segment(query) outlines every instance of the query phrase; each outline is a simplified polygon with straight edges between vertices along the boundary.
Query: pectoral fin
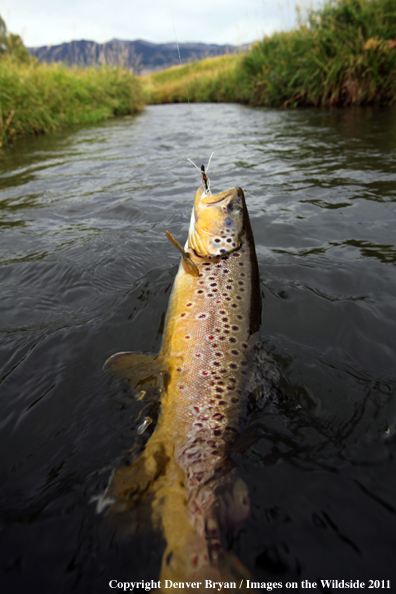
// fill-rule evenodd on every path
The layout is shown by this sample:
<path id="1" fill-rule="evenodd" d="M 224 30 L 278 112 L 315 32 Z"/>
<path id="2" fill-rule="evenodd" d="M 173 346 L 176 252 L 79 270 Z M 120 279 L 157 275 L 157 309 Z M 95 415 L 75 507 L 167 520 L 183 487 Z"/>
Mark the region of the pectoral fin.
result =
<path id="1" fill-rule="evenodd" d="M 199 276 L 199 271 L 197 267 L 175 237 L 167 231 L 165 231 L 166 235 L 169 240 L 179 251 L 183 257 L 183 261 L 186 266 L 188 271 L 195 276 Z"/>
<path id="2" fill-rule="evenodd" d="M 148 355 L 139 353 L 125 352 L 120 352 L 110 357 L 105 363 L 103 369 L 111 373 L 121 380 L 128 382 L 133 389 L 145 389 L 153 387 L 163 389 L 169 378 L 169 373 L 166 367 L 158 356 Z"/>

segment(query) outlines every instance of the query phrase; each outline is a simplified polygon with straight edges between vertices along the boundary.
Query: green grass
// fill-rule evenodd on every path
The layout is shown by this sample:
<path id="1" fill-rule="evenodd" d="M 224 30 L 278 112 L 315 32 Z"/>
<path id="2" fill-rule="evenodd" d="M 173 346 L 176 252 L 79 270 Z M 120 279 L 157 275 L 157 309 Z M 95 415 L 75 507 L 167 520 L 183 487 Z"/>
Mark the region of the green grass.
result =
<path id="1" fill-rule="evenodd" d="M 198 62 L 189 63 L 183 66 L 176 66 L 160 72 L 140 77 L 142 83 L 145 102 L 153 104 L 183 102 L 187 102 L 186 88 L 185 84 L 187 85 L 189 100 L 193 102 L 233 102 L 241 100 L 241 73 L 240 66 L 243 55 L 226 55 L 218 57 L 205 59 Z"/>
<path id="2" fill-rule="evenodd" d="M 133 114 L 143 107 L 142 95 L 139 81 L 129 72 L 119 68 L 81 69 L 55 65 L 38 64 L 34 59 L 26 63 L 17 60 L 10 56 L 3 56 L 0 60 L 0 145 L 20 135 L 48 132 L 59 127 L 85 123 L 95 123 L 117 115 Z"/>

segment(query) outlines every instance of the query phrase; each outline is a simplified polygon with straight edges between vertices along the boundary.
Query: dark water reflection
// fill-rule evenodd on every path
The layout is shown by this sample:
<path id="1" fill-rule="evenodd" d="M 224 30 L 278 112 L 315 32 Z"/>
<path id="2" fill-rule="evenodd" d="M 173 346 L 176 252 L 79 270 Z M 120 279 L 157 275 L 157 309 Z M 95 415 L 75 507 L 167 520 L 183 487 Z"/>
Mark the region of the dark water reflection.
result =
<path id="1" fill-rule="evenodd" d="M 251 492 L 252 514 L 230 545 L 257 580 L 272 581 L 311 579 L 396 579 L 393 560 L 396 543 L 395 392 L 395 332 L 396 112 L 387 110 L 279 111 L 252 109 L 231 105 L 193 105 L 199 155 L 192 139 L 190 117 L 186 105 L 150 107 L 139 117 L 23 141 L 0 153 L 0 278 L 2 299 L 0 466 L 1 556 L 7 592 L 19 592 L 28 586 L 31 592 L 109 592 L 108 580 L 156 579 L 164 543 L 148 529 L 120 538 L 96 514 L 90 499 L 104 489 L 112 468 L 123 462 L 131 448 L 143 447 L 145 435 L 138 437 L 136 429 L 145 413 L 143 404 L 132 400 L 129 393 L 100 371 L 107 356 L 119 350 L 158 351 L 168 299 L 177 265 L 177 254 L 163 234 L 167 228 L 179 239 L 185 237 L 198 176 L 185 157 L 189 156 L 199 163 L 215 150 L 211 178 L 214 191 L 239 184 L 245 191 L 257 245 L 263 296 L 262 335 L 281 372 L 285 400 L 250 414 L 248 425 L 236 443 L 232 456 Z"/>

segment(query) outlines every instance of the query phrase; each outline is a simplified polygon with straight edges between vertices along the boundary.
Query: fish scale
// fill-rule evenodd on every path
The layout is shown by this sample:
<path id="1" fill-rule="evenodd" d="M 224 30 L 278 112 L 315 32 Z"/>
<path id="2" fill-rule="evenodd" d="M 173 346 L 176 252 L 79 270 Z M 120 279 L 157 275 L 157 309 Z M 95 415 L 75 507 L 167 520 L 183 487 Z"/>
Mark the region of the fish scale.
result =
<path id="1" fill-rule="evenodd" d="M 135 388 L 157 377 L 161 396 L 161 407 L 158 423 L 141 456 L 129 467 L 116 469 L 108 493 L 115 499 L 111 511 L 125 511 L 147 499 L 151 501 L 153 522 L 161 529 L 167 543 L 161 570 L 161 579 L 229 579 L 249 576 L 236 557 L 224 549 L 219 538 L 223 527 L 234 528 L 250 513 L 246 486 L 237 476 L 227 455 L 240 426 L 245 407 L 246 389 L 250 375 L 248 359 L 252 336 L 258 329 L 260 318 L 260 300 L 258 270 L 253 237 L 243 193 L 239 187 L 214 196 L 202 186 L 196 194 L 187 244 L 185 249 L 167 232 L 170 239 L 183 255 L 172 290 L 166 318 L 161 352 L 157 357 L 126 353 L 115 354 L 106 364 L 106 368 L 127 381 Z"/>

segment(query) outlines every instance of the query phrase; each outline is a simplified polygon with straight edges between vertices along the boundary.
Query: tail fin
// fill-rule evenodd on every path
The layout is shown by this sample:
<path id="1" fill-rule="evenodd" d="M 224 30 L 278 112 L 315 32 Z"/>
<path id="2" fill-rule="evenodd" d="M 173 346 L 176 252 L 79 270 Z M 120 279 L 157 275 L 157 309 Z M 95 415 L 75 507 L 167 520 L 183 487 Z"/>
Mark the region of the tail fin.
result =
<path id="1" fill-rule="evenodd" d="M 172 498 L 162 498 L 162 525 L 167 547 L 163 557 L 161 571 L 161 585 L 165 588 L 165 580 L 171 580 L 166 583 L 166 592 L 173 591 L 170 582 L 180 581 L 184 582 L 186 588 L 189 582 L 201 582 L 201 589 L 206 591 L 206 580 L 236 583 L 235 590 L 243 589 L 241 582 L 246 583 L 246 579 L 251 579 L 248 571 L 234 554 L 224 548 L 220 536 L 220 524 L 228 531 L 234 531 L 249 514 L 249 508 L 246 485 L 238 478 L 220 489 L 220 494 L 216 488 L 217 500 L 204 495 L 201 499 L 206 502 L 212 500 L 210 506 L 205 509 L 203 518 L 198 517 L 204 509 L 199 509 L 199 491 L 190 497 L 188 503 L 185 499 L 183 514 L 179 502 L 177 514 L 172 506 Z"/>

